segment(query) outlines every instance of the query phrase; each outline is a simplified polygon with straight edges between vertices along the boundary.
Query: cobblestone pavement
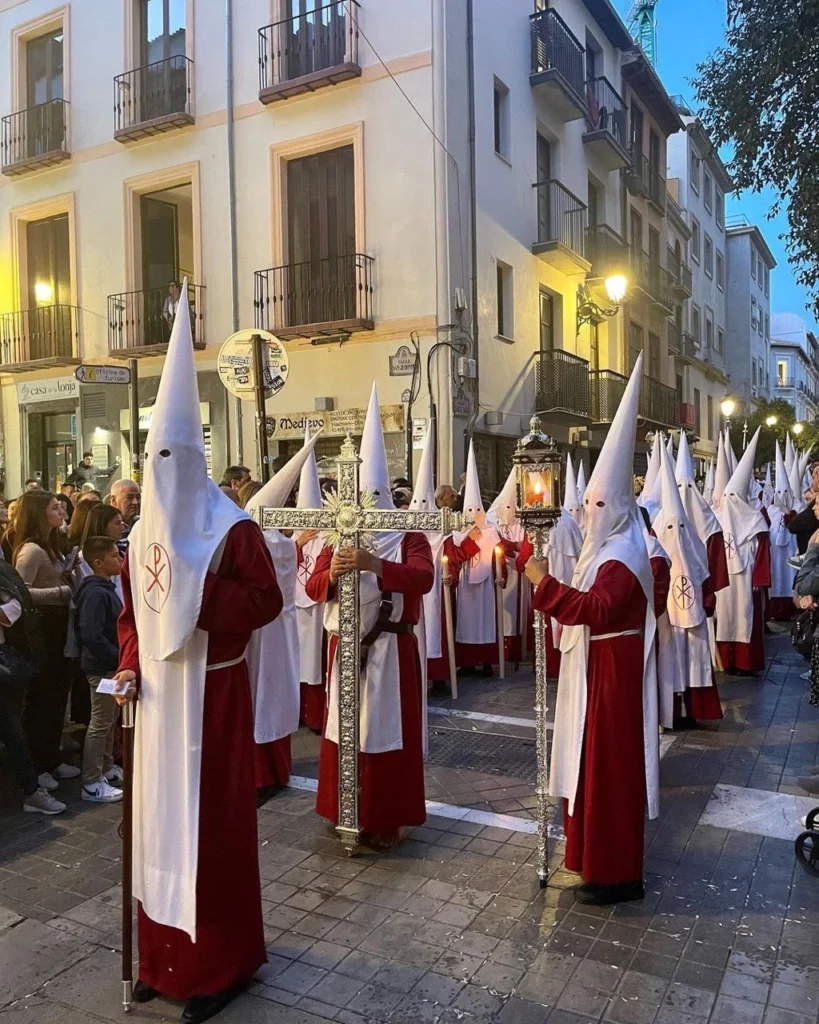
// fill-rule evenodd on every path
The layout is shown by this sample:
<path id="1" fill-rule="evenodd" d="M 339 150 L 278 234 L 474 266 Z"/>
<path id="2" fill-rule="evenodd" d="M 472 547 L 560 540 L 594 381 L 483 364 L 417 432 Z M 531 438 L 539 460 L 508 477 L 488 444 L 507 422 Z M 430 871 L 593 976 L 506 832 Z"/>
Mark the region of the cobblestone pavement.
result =
<path id="1" fill-rule="evenodd" d="M 304 733 L 295 742 L 294 784 L 259 812 L 259 850 L 269 959 L 251 988 L 218 1019 L 228 1024 L 319 1024 L 330 1019 L 345 1024 L 580 1024 L 602 1020 L 628 1024 L 812 1024 L 819 1020 L 819 880 L 804 873 L 794 860 L 793 837 L 800 831 L 799 816 L 814 805 L 794 785 L 802 769 L 819 761 L 819 713 L 807 705 L 807 684 L 798 677 L 806 665 L 790 652 L 785 636 L 770 640 L 771 663 L 764 679 L 723 681 L 726 718 L 720 725 L 664 738 L 661 818 L 647 829 L 647 899 L 606 910 L 576 906 L 568 889 L 577 879 L 562 869 L 562 842 L 551 843 L 551 885 L 540 891 L 535 874 L 530 760 L 532 679 L 524 670 L 506 682 L 465 679 L 455 716 L 453 701 L 434 699 L 428 797 L 434 803 L 427 824 L 389 855 L 342 858 L 331 829 L 313 813 L 316 739 Z M 71 807 L 60 819 L 45 819 L 8 811 L 0 817 L 0 1024 L 79 1024 L 90 1021 L 120 1021 L 118 809 L 79 803 L 77 787 L 67 786 Z M 180 1007 L 157 1001 L 130 1014 L 134 1021 L 176 1020 Z M 509 737 L 520 739 L 521 752 L 510 756 Z"/>

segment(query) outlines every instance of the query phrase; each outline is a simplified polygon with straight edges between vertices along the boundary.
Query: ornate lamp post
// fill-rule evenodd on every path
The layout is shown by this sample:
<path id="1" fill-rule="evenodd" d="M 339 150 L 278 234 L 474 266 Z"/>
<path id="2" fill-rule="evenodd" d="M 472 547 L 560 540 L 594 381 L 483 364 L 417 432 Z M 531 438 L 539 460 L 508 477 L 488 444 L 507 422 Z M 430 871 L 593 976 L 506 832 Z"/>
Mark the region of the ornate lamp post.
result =
<path id="1" fill-rule="evenodd" d="M 560 452 L 554 440 L 542 431 L 540 419 L 535 415 L 531 420 L 529 433 L 519 440 L 512 460 L 516 470 L 517 505 L 516 514 L 533 548 L 535 557 L 543 559 L 550 530 L 561 516 L 562 477 Z M 547 755 L 545 622 L 543 614 L 536 611 L 534 615 L 535 671 L 536 684 L 535 699 L 536 737 L 538 772 L 537 784 L 538 814 L 538 874 L 541 888 L 546 886 L 548 878 L 548 826 L 547 815 L 548 759 Z"/>

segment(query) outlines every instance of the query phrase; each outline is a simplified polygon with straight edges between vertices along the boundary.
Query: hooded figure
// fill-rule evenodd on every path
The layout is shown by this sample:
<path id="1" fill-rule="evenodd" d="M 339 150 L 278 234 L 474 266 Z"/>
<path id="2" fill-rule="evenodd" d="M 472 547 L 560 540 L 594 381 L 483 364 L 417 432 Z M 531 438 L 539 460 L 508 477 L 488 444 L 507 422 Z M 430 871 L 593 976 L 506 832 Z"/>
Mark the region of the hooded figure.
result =
<path id="1" fill-rule="evenodd" d="M 792 441 L 791 434 L 787 430 L 785 441 L 785 451 L 784 460 L 785 470 L 790 480 L 792 470 L 797 457 L 796 451 Z"/>
<path id="2" fill-rule="evenodd" d="M 669 729 L 679 724 L 682 717 L 713 719 L 723 717 L 716 689 L 707 703 L 699 694 L 714 685 L 710 642 L 706 618 L 708 609 L 714 607 L 713 593 L 707 583 L 709 575 L 706 547 L 686 513 L 670 459 L 665 456 L 661 466 L 662 491 L 661 509 L 654 521 L 653 528 L 671 562 L 671 582 L 667 602 L 667 615 L 661 621 L 665 636 L 661 631 L 659 641 L 660 723 Z M 679 457 L 686 436 L 682 433 Z"/>
<path id="3" fill-rule="evenodd" d="M 713 506 L 715 483 L 715 464 L 713 459 L 710 459 L 703 484 L 702 495 L 709 506 Z"/>
<path id="4" fill-rule="evenodd" d="M 721 525 L 705 495 L 701 495 L 696 486 L 694 479 L 694 468 L 685 431 L 681 431 L 676 465 L 675 476 L 684 511 L 695 533 L 705 546 L 707 551 L 710 586 L 714 593 L 729 586 L 729 581 L 724 543 Z"/>
<path id="5" fill-rule="evenodd" d="M 326 638 L 323 621 L 324 606 L 307 595 L 307 585 L 326 542 L 322 535 L 313 531 L 303 531 L 295 536 L 298 563 L 295 592 L 296 619 L 298 628 L 300 655 L 300 720 L 316 734 L 323 730 L 326 701 L 325 680 Z M 310 445 L 298 480 L 297 508 L 302 509 L 320 509 L 324 505 L 316 463 L 314 447 Z M 310 440 L 308 427 L 305 434 L 305 448 Z"/>
<path id="6" fill-rule="evenodd" d="M 499 533 L 506 560 L 506 585 L 502 595 L 505 655 L 506 662 L 520 662 L 522 655 L 522 638 L 529 616 L 529 585 L 523 578 L 524 560 L 521 565 L 519 561 L 526 533 L 516 518 L 516 470 L 512 468 L 503 488 L 487 512 L 487 522 L 495 525 Z"/>
<path id="7" fill-rule="evenodd" d="M 653 494 L 659 472 L 660 460 L 660 449 L 663 443 L 662 435 L 658 430 L 653 439 L 642 491 L 636 502 L 647 509 L 650 519 L 652 515 L 652 510 L 648 504 Z"/>
<path id="8" fill-rule="evenodd" d="M 139 678 L 139 706 L 135 736 L 133 833 L 134 894 L 139 901 L 139 980 L 134 996 L 142 1002 L 159 992 L 173 999 L 186 999 L 192 1017 L 218 1012 L 266 959 L 261 911 L 252 751 L 254 739 L 251 689 L 244 653 L 253 631 L 276 618 L 283 603 L 261 530 L 208 477 L 186 290 L 183 286 L 146 443 L 141 518 L 131 531 L 123 579 L 124 609 L 119 621 L 120 686 L 134 675 Z M 219 824 L 200 835 L 200 820 Z"/>
<path id="9" fill-rule="evenodd" d="M 730 583 L 730 587 L 717 593 L 716 636 L 721 662 L 727 672 L 737 670 L 741 673 L 752 673 L 763 669 L 765 664 L 763 630 L 762 589 L 770 586 L 770 542 L 768 526 L 761 512 L 752 508 L 747 497 L 760 430 L 758 428 L 725 488 L 717 513 L 723 532 Z"/>
<path id="10" fill-rule="evenodd" d="M 460 668 L 475 668 L 483 666 L 485 675 L 491 674 L 491 666 L 498 663 L 496 631 L 495 582 L 496 559 L 494 550 L 500 543 L 500 535 L 496 527 L 489 522 L 483 508 L 473 444 L 471 442 L 468 456 L 463 509 L 465 523 L 473 524 L 470 533 L 456 538 L 471 558 L 462 569 L 458 593 L 458 616 L 456 628 L 456 661 Z"/>
<path id="11" fill-rule="evenodd" d="M 798 513 L 807 508 L 807 503 L 804 498 L 803 473 L 801 466 L 801 460 L 797 452 L 793 450 L 792 458 L 790 468 L 786 468 L 793 504 L 793 510 Z"/>
<path id="12" fill-rule="evenodd" d="M 574 892 L 576 900 L 597 905 L 643 898 L 643 842 L 646 807 L 651 818 L 658 815 L 659 787 L 658 720 L 655 642 L 654 587 L 642 519 L 633 495 L 632 471 L 643 357 L 639 355 L 584 495 L 586 534 L 571 586 L 562 584 L 548 574 L 545 564 L 531 559 L 526 571 L 536 586 L 533 607 L 563 624 L 560 669 L 548 793 L 564 799 L 567 869 L 583 874 L 584 884 Z"/>
<path id="13" fill-rule="evenodd" d="M 766 466 L 766 470 L 763 485 L 763 503 L 766 508 L 771 506 L 773 504 L 774 496 L 774 490 L 771 472 L 771 464 L 769 461 Z"/>
<path id="14" fill-rule="evenodd" d="M 283 600 L 282 611 L 276 619 L 253 634 L 248 650 L 248 664 L 254 697 L 256 774 L 256 788 L 264 790 L 286 785 L 289 780 L 291 764 L 290 736 L 298 730 L 300 706 L 300 650 L 296 603 L 297 552 L 296 541 L 276 529 L 264 529 L 263 533 L 276 573 Z M 282 508 L 297 483 L 303 467 L 311 456 L 320 434 L 316 433 L 247 503 L 244 510 L 251 515 L 263 508 Z"/>
<path id="15" fill-rule="evenodd" d="M 578 464 L 576 477 L 577 485 L 577 493 L 582 507 L 586 489 L 586 478 L 585 465 L 581 454 L 578 460 Z M 582 530 L 582 522 L 580 525 Z"/>
<path id="16" fill-rule="evenodd" d="M 563 508 L 574 520 L 582 535 L 583 523 L 583 505 L 576 479 L 574 467 L 571 456 L 567 455 Z M 582 468 L 582 459 L 579 464 Z"/>
<path id="17" fill-rule="evenodd" d="M 718 446 L 718 451 L 714 482 L 713 497 L 712 501 L 715 512 L 719 509 L 725 488 L 732 474 L 723 436 L 720 435 Z"/>
<path id="18" fill-rule="evenodd" d="M 337 553 L 325 548 L 307 585 L 307 594 L 315 600 L 325 602 L 325 627 L 330 637 L 328 652 L 328 713 L 320 757 L 317 812 L 337 824 L 339 795 L 338 776 L 339 695 L 336 656 L 339 627 L 339 605 L 336 582 L 339 575 L 358 570 L 362 662 L 360 685 L 359 819 L 364 842 L 379 848 L 396 844 L 401 826 L 421 825 L 425 819 L 424 778 L 423 773 L 424 685 L 419 663 L 419 645 L 413 629 L 421 622 L 423 597 L 435 584 L 430 544 L 423 534 L 395 532 L 368 534 L 367 549 L 342 548 Z M 382 509 L 394 509 L 377 392 L 373 385 L 361 442 L 360 488 Z"/>
<path id="19" fill-rule="evenodd" d="M 768 617 L 774 620 L 787 622 L 793 615 L 794 570 L 788 565 L 788 559 L 797 553 L 796 537 L 788 530 L 787 525 L 794 516 L 794 500 L 781 451 L 777 442 L 775 457 L 775 486 L 772 500 L 767 509 L 770 524 L 771 566 L 771 585 L 768 604 Z"/>
<path id="20" fill-rule="evenodd" d="M 730 435 L 730 429 L 726 426 L 724 438 L 724 449 L 729 475 L 733 473 L 736 469 L 738 464 Z"/>

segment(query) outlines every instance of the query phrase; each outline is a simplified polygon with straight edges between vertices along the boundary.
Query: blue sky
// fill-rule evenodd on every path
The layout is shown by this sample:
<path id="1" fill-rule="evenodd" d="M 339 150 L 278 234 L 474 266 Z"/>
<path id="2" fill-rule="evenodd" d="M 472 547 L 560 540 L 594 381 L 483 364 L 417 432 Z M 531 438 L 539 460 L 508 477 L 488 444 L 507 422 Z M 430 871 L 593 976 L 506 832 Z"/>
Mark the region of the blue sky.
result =
<path id="1" fill-rule="evenodd" d="M 726 0 L 658 0 L 658 71 L 668 92 L 673 95 L 679 93 L 693 104 L 694 91 L 690 83 L 698 63 L 711 53 L 724 41 Z M 779 236 L 787 233 L 787 221 L 784 212 L 771 222 L 766 218 L 772 203 L 771 192 L 757 195 L 745 192 L 740 198 L 727 197 L 726 210 L 728 215 L 742 213 L 759 226 L 778 263 L 772 275 L 771 308 L 773 312 L 793 311 L 803 315 L 810 325 L 813 321 L 813 316 L 804 309 L 809 296 L 806 290 L 797 284 L 786 257 L 785 247 Z M 631 0 L 614 0 L 625 21 Z"/>

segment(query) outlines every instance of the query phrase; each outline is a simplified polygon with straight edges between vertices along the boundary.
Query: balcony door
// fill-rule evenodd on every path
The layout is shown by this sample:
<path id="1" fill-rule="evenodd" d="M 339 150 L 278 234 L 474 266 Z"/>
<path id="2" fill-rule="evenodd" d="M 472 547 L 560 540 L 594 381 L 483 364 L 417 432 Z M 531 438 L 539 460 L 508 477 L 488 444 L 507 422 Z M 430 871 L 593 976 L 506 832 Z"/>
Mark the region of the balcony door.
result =
<path id="1" fill-rule="evenodd" d="M 140 28 L 139 68 L 133 85 L 139 105 L 139 120 L 147 121 L 185 111 L 187 98 L 186 35 L 186 0 L 139 0 Z"/>
<path id="2" fill-rule="evenodd" d="M 72 355 L 70 244 L 68 214 L 61 215 L 29 222 L 26 227 L 27 275 L 27 300 L 28 360 Z"/>
<path id="3" fill-rule="evenodd" d="M 166 299 L 170 295 L 172 282 L 181 283 L 180 223 L 187 220 L 183 194 L 191 186 L 180 186 L 179 188 L 140 196 L 140 223 L 142 290 L 130 299 L 134 314 L 140 322 L 139 338 L 131 343 L 142 345 L 164 344 L 169 341 L 173 317 L 170 309 L 166 309 Z M 182 194 L 176 202 L 178 192 Z"/>
<path id="4" fill-rule="evenodd" d="M 344 64 L 346 49 L 345 14 L 345 3 L 328 0 L 284 0 L 283 49 L 286 56 L 285 67 L 285 78 L 289 80 Z"/>
<path id="5" fill-rule="evenodd" d="M 551 240 L 553 236 L 552 231 L 550 201 L 550 183 L 552 175 L 552 146 L 548 139 L 537 133 L 536 140 L 536 158 L 538 209 L 538 239 L 542 241 Z"/>
<path id="6" fill-rule="evenodd" d="M 287 187 L 288 266 L 284 268 L 281 289 L 286 309 L 287 326 L 329 323 L 354 319 L 356 315 L 357 269 L 356 252 L 354 160 L 353 146 L 349 145 L 288 162 Z"/>
<path id="7" fill-rule="evenodd" d="M 29 158 L 61 149 L 64 143 L 65 129 L 64 106 L 60 101 L 64 98 L 63 55 L 63 32 L 62 28 L 30 40 L 26 44 L 26 123 L 23 129 L 26 137 L 25 153 Z"/>

